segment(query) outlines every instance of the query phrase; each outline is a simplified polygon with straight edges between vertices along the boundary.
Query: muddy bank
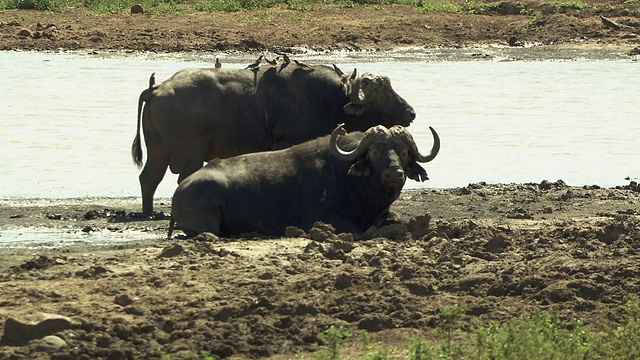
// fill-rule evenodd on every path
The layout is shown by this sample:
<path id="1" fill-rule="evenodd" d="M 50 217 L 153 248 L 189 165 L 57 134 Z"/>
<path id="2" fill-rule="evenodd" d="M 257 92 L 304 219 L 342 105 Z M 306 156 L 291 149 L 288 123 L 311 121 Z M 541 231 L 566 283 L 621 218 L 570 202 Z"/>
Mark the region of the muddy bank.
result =
<path id="1" fill-rule="evenodd" d="M 31 10 L 9 10 L 0 12 L 0 50 L 35 50 L 39 51 L 78 50 L 94 52 L 125 51 L 159 52 L 213 52 L 221 54 L 239 52 L 285 52 L 295 54 L 310 52 L 317 53 L 336 51 L 358 52 L 408 48 L 430 49 L 435 48 L 461 48 L 493 44 L 514 48 L 545 45 L 610 49 L 628 54 L 638 54 L 640 24 L 637 20 L 637 10 L 630 4 L 607 0 L 603 1 L 582 1 L 578 4 L 539 2 L 461 3 L 461 12 L 425 12 L 409 5 L 360 5 L 349 7 L 326 4 L 318 4 L 295 10 L 279 7 L 238 12 L 201 12 L 187 7 L 179 14 L 132 14 L 128 11 L 100 14 L 88 9 L 69 9 L 58 12 L 43 12 Z"/>
<path id="2" fill-rule="evenodd" d="M 442 324 L 441 309 L 461 301 L 469 307 L 465 318 L 478 317 L 481 322 L 506 320 L 539 308 L 557 312 L 564 318 L 583 318 L 589 327 L 625 321 L 621 305 L 626 294 L 640 292 L 640 242 L 639 189 L 634 184 L 612 189 L 567 186 L 561 182 L 545 182 L 537 184 L 488 185 L 480 183 L 457 189 L 405 191 L 394 207 L 404 223 L 371 230 L 363 235 L 337 235 L 323 227 L 297 238 L 218 239 L 207 235 L 192 240 L 164 239 L 167 221 L 134 219 L 139 206 L 137 199 L 62 200 L 49 206 L 45 203 L 3 203 L 0 207 L 0 230 L 15 226 L 50 226 L 61 229 L 117 226 L 125 237 L 128 230 L 146 228 L 150 239 L 110 246 L 85 246 L 2 250 L 4 260 L 0 266 L 0 319 L 24 322 L 42 311 L 63 316 L 54 332 L 57 348 L 42 345 L 54 341 L 40 333 L 30 341 L 2 343 L 0 355 L 30 358 L 158 358 L 166 353 L 174 358 L 198 357 L 203 351 L 221 357 L 248 358 L 294 358 L 298 353 L 315 352 L 320 334 L 332 325 L 341 325 L 355 333 L 366 331 L 383 344 L 401 344 L 418 335 L 435 336 L 434 329 Z M 159 210 L 168 204 L 158 201 Z"/>

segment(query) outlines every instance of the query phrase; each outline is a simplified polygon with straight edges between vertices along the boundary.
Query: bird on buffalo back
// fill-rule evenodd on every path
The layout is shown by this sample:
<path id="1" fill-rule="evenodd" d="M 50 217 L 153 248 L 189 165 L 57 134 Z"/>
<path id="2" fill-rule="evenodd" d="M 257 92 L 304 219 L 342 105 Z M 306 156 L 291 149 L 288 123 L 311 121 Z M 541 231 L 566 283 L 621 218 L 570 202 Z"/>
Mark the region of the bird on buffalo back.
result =
<path id="1" fill-rule="evenodd" d="M 278 62 L 276 61 L 280 58 L 278 57 L 274 58 L 273 60 L 265 59 L 267 63 L 274 67 L 277 66 Z"/>
<path id="2" fill-rule="evenodd" d="M 258 59 L 253 63 L 249 64 L 245 69 L 253 69 L 258 68 L 263 58 L 263 55 L 260 55 Z"/>
<path id="3" fill-rule="evenodd" d="M 299 66 L 304 68 L 308 68 L 311 69 L 312 67 L 302 62 L 297 60 L 293 60 L 294 63 Z"/>

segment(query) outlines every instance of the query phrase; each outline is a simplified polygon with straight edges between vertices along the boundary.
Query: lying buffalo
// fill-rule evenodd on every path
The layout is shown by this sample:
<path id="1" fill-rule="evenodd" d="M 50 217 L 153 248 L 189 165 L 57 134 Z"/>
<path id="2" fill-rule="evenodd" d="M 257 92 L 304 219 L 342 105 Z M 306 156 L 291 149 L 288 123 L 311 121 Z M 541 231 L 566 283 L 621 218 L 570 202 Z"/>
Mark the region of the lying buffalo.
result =
<path id="1" fill-rule="evenodd" d="M 355 132 L 338 139 L 345 132 L 341 124 L 329 135 L 282 150 L 247 154 L 225 159 L 215 159 L 180 183 L 173 197 L 172 208 L 172 221 L 188 235 L 204 232 L 210 232 L 223 236 L 252 232 L 281 236 L 288 225 L 296 226 L 308 231 L 314 222 L 319 220 L 333 225 L 337 232 L 361 232 L 387 216 L 390 206 L 398 197 L 407 177 L 419 181 L 427 180 L 427 172 L 417 163 L 432 161 L 439 152 L 440 140 L 435 130 L 431 129 L 434 139 L 433 147 L 428 155 L 421 155 L 412 137 L 403 126 L 395 126 L 390 129 L 378 125 L 363 133 Z"/>
<path id="2" fill-rule="evenodd" d="M 152 77 L 149 88 L 140 95 L 138 111 L 138 129 L 132 147 L 133 160 L 138 166 L 142 166 L 142 155 L 140 128 L 142 124 L 147 151 L 147 160 L 139 177 L 142 193 L 143 212 L 149 214 L 153 212 L 153 196 L 169 165 L 172 172 L 179 174 L 178 183 L 200 168 L 204 162 L 214 158 L 224 158 L 251 152 L 281 149 L 328 134 L 340 123 L 345 123 L 345 129 L 362 131 L 379 124 L 387 126 L 398 125 L 408 126 L 416 116 L 413 108 L 393 90 L 387 77 L 368 73 L 358 76 L 355 70 L 351 76 L 344 75 L 337 67 L 309 66 L 295 61 L 278 66 L 268 65 L 245 69 L 187 69 L 178 72 L 159 86 Z"/>

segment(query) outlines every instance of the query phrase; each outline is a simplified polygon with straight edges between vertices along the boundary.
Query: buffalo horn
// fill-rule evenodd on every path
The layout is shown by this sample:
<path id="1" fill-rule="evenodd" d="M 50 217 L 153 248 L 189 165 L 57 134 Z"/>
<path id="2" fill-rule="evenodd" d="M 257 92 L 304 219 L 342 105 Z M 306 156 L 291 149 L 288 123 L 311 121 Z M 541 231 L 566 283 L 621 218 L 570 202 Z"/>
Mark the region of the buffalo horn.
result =
<path id="1" fill-rule="evenodd" d="M 375 91 L 378 89 L 373 78 L 374 75 L 366 73 L 361 76 L 355 79 L 352 86 L 352 90 L 350 95 L 350 99 L 353 104 L 358 105 L 365 105 L 372 101 L 375 95 Z M 364 81 L 368 82 L 370 85 L 362 86 Z"/>
<path id="2" fill-rule="evenodd" d="M 353 81 L 354 80 L 358 77 L 357 67 L 356 69 L 355 67 L 350 77 L 348 78 Z"/>
<path id="3" fill-rule="evenodd" d="M 348 151 L 343 150 L 338 146 L 337 139 L 339 135 L 345 135 L 347 131 L 343 129 L 344 124 L 339 124 L 333 131 L 330 138 L 330 150 L 333 156 L 339 160 L 346 162 L 350 162 L 354 161 L 359 157 L 369 148 L 374 137 L 374 131 L 368 130 L 360 141 L 355 149 Z"/>
<path id="4" fill-rule="evenodd" d="M 365 100 L 360 97 L 360 90 L 362 79 L 362 77 L 357 77 L 353 82 L 350 97 L 351 102 L 356 105 L 363 105 Z"/>
<path id="5" fill-rule="evenodd" d="M 420 153 L 414 140 L 410 133 L 406 131 L 406 129 L 402 127 L 397 127 L 395 131 L 399 132 L 409 146 L 410 152 L 417 162 L 428 162 L 433 160 L 437 155 L 440 149 L 440 139 L 436 131 L 431 127 L 429 127 L 430 130 L 434 139 L 433 145 L 431 150 L 428 154 L 424 155 Z"/>

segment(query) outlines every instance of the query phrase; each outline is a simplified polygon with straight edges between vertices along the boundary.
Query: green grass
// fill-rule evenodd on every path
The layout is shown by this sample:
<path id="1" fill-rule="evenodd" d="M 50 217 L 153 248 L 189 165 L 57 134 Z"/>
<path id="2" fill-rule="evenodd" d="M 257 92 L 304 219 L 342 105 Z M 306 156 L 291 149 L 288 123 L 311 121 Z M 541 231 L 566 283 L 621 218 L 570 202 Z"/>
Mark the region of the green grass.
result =
<path id="1" fill-rule="evenodd" d="M 69 8 L 87 8 L 99 14 L 127 11 L 135 4 L 140 3 L 146 12 L 153 14 L 180 13 L 191 11 L 222 11 L 233 12 L 254 9 L 266 9 L 279 5 L 283 6 L 291 10 L 302 11 L 308 11 L 326 4 L 333 4 L 350 9 L 367 3 L 381 7 L 386 5 L 403 4 L 413 5 L 417 10 L 428 12 L 438 12 L 457 13 L 461 12 L 478 13 L 500 7 L 503 1 L 471 0 L 0 0 L 0 11 L 8 9 L 34 9 L 44 11 L 59 11 Z M 555 7 L 557 12 L 562 12 L 570 9 L 579 11 L 587 8 L 587 4 L 578 0 L 550 1 Z M 620 7 L 629 8 L 631 12 L 638 12 L 639 0 L 624 0 Z M 521 9 L 521 15 L 527 15 L 527 2 L 519 2 L 517 6 Z"/>
<path id="2" fill-rule="evenodd" d="M 560 2 L 555 4 L 557 11 L 561 12 L 562 11 L 568 9 L 578 10 L 579 11 L 584 9 L 588 6 L 586 4 L 580 1 L 574 0 L 570 0 L 572 1 L 566 1 Z"/>
<path id="3" fill-rule="evenodd" d="M 438 1 L 422 0 L 418 0 L 416 4 L 417 8 L 425 12 L 446 12 L 455 13 L 460 12 L 464 9 L 459 3 L 452 1 Z"/>
<path id="4" fill-rule="evenodd" d="M 343 357 L 341 347 L 344 340 L 353 336 L 341 327 L 330 327 L 320 338 L 322 344 L 316 354 L 316 359 L 328 360 L 341 359 L 387 359 L 436 360 L 470 359 L 481 360 L 514 360 L 518 359 L 539 360 L 553 359 L 574 360 L 618 359 L 625 360 L 640 359 L 640 298 L 636 295 L 631 295 L 626 298 L 627 323 L 615 328 L 604 327 L 588 328 L 578 319 L 564 319 L 557 315 L 538 309 L 532 314 L 511 320 L 500 324 L 495 322 L 482 326 L 473 326 L 472 323 L 478 319 L 464 320 L 467 309 L 463 303 L 443 308 L 441 312 L 441 326 L 436 330 L 444 334 L 444 340 L 433 342 L 421 337 L 409 339 L 406 348 L 397 348 L 371 347 L 368 340 L 364 340 L 367 350 L 364 354 L 353 357 Z M 360 339 L 370 339 L 367 335 Z"/>
<path id="5" fill-rule="evenodd" d="M 309 11 L 327 4 L 333 4 L 346 8 L 352 8 L 365 4 L 376 5 L 381 9 L 385 5 L 404 4 L 414 6 L 417 10 L 425 12 L 470 13 L 482 13 L 488 10 L 497 9 L 503 4 L 502 0 L 495 1 L 483 0 L 0 0 L 0 11 L 8 9 L 32 9 L 55 12 L 70 8 L 86 8 L 99 14 L 127 11 L 135 4 L 139 3 L 150 14 L 180 13 L 192 11 L 223 11 L 232 12 L 255 9 L 266 9 L 279 5 L 291 10 L 302 11 Z M 566 0 L 562 1 L 551 1 L 546 4 L 553 4 L 557 12 L 563 12 L 567 10 L 574 10 L 579 11 L 587 8 L 587 4 L 579 0 Z M 640 12 L 640 0 L 625 0 L 615 8 L 627 9 L 631 15 Z M 527 2 L 517 2 L 521 15 L 528 15 Z"/>
<path id="6" fill-rule="evenodd" d="M 34 9 L 44 11 L 57 11 L 63 9 L 68 6 L 69 0 L 0 0 L 0 10 L 9 9 Z"/>
<path id="7" fill-rule="evenodd" d="M 334 360 L 341 359 L 340 353 L 341 349 L 341 345 L 343 340 L 352 336 L 353 335 L 342 327 L 331 326 L 327 331 L 319 335 L 319 339 L 323 344 L 321 348 L 318 352 L 316 358 L 320 360 Z"/>
<path id="8" fill-rule="evenodd" d="M 545 2 L 542 4 L 550 4 L 554 6 L 557 13 L 558 12 L 563 12 L 567 10 L 574 10 L 579 11 L 587 8 L 588 5 L 578 0 L 567 0 L 565 1 L 559 1 Z"/>
<path id="9" fill-rule="evenodd" d="M 459 12 L 463 10 L 463 6 L 458 2 L 451 0 L 0 0 L 0 11 L 8 9 L 34 9 L 44 11 L 59 11 L 69 8 L 87 8 L 99 14 L 127 11 L 135 4 L 141 4 L 145 11 L 152 14 L 177 13 L 188 11 L 227 11 L 232 12 L 253 9 L 266 9 L 278 5 L 282 5 L 291 10 L 306 11 L 325 4 L 335 4 L 346 8 L 350 8 L 365 4 L 370 4 L 379 6 L 395 4 L 410 4 L 423 11 L 434 12 Z"/>

